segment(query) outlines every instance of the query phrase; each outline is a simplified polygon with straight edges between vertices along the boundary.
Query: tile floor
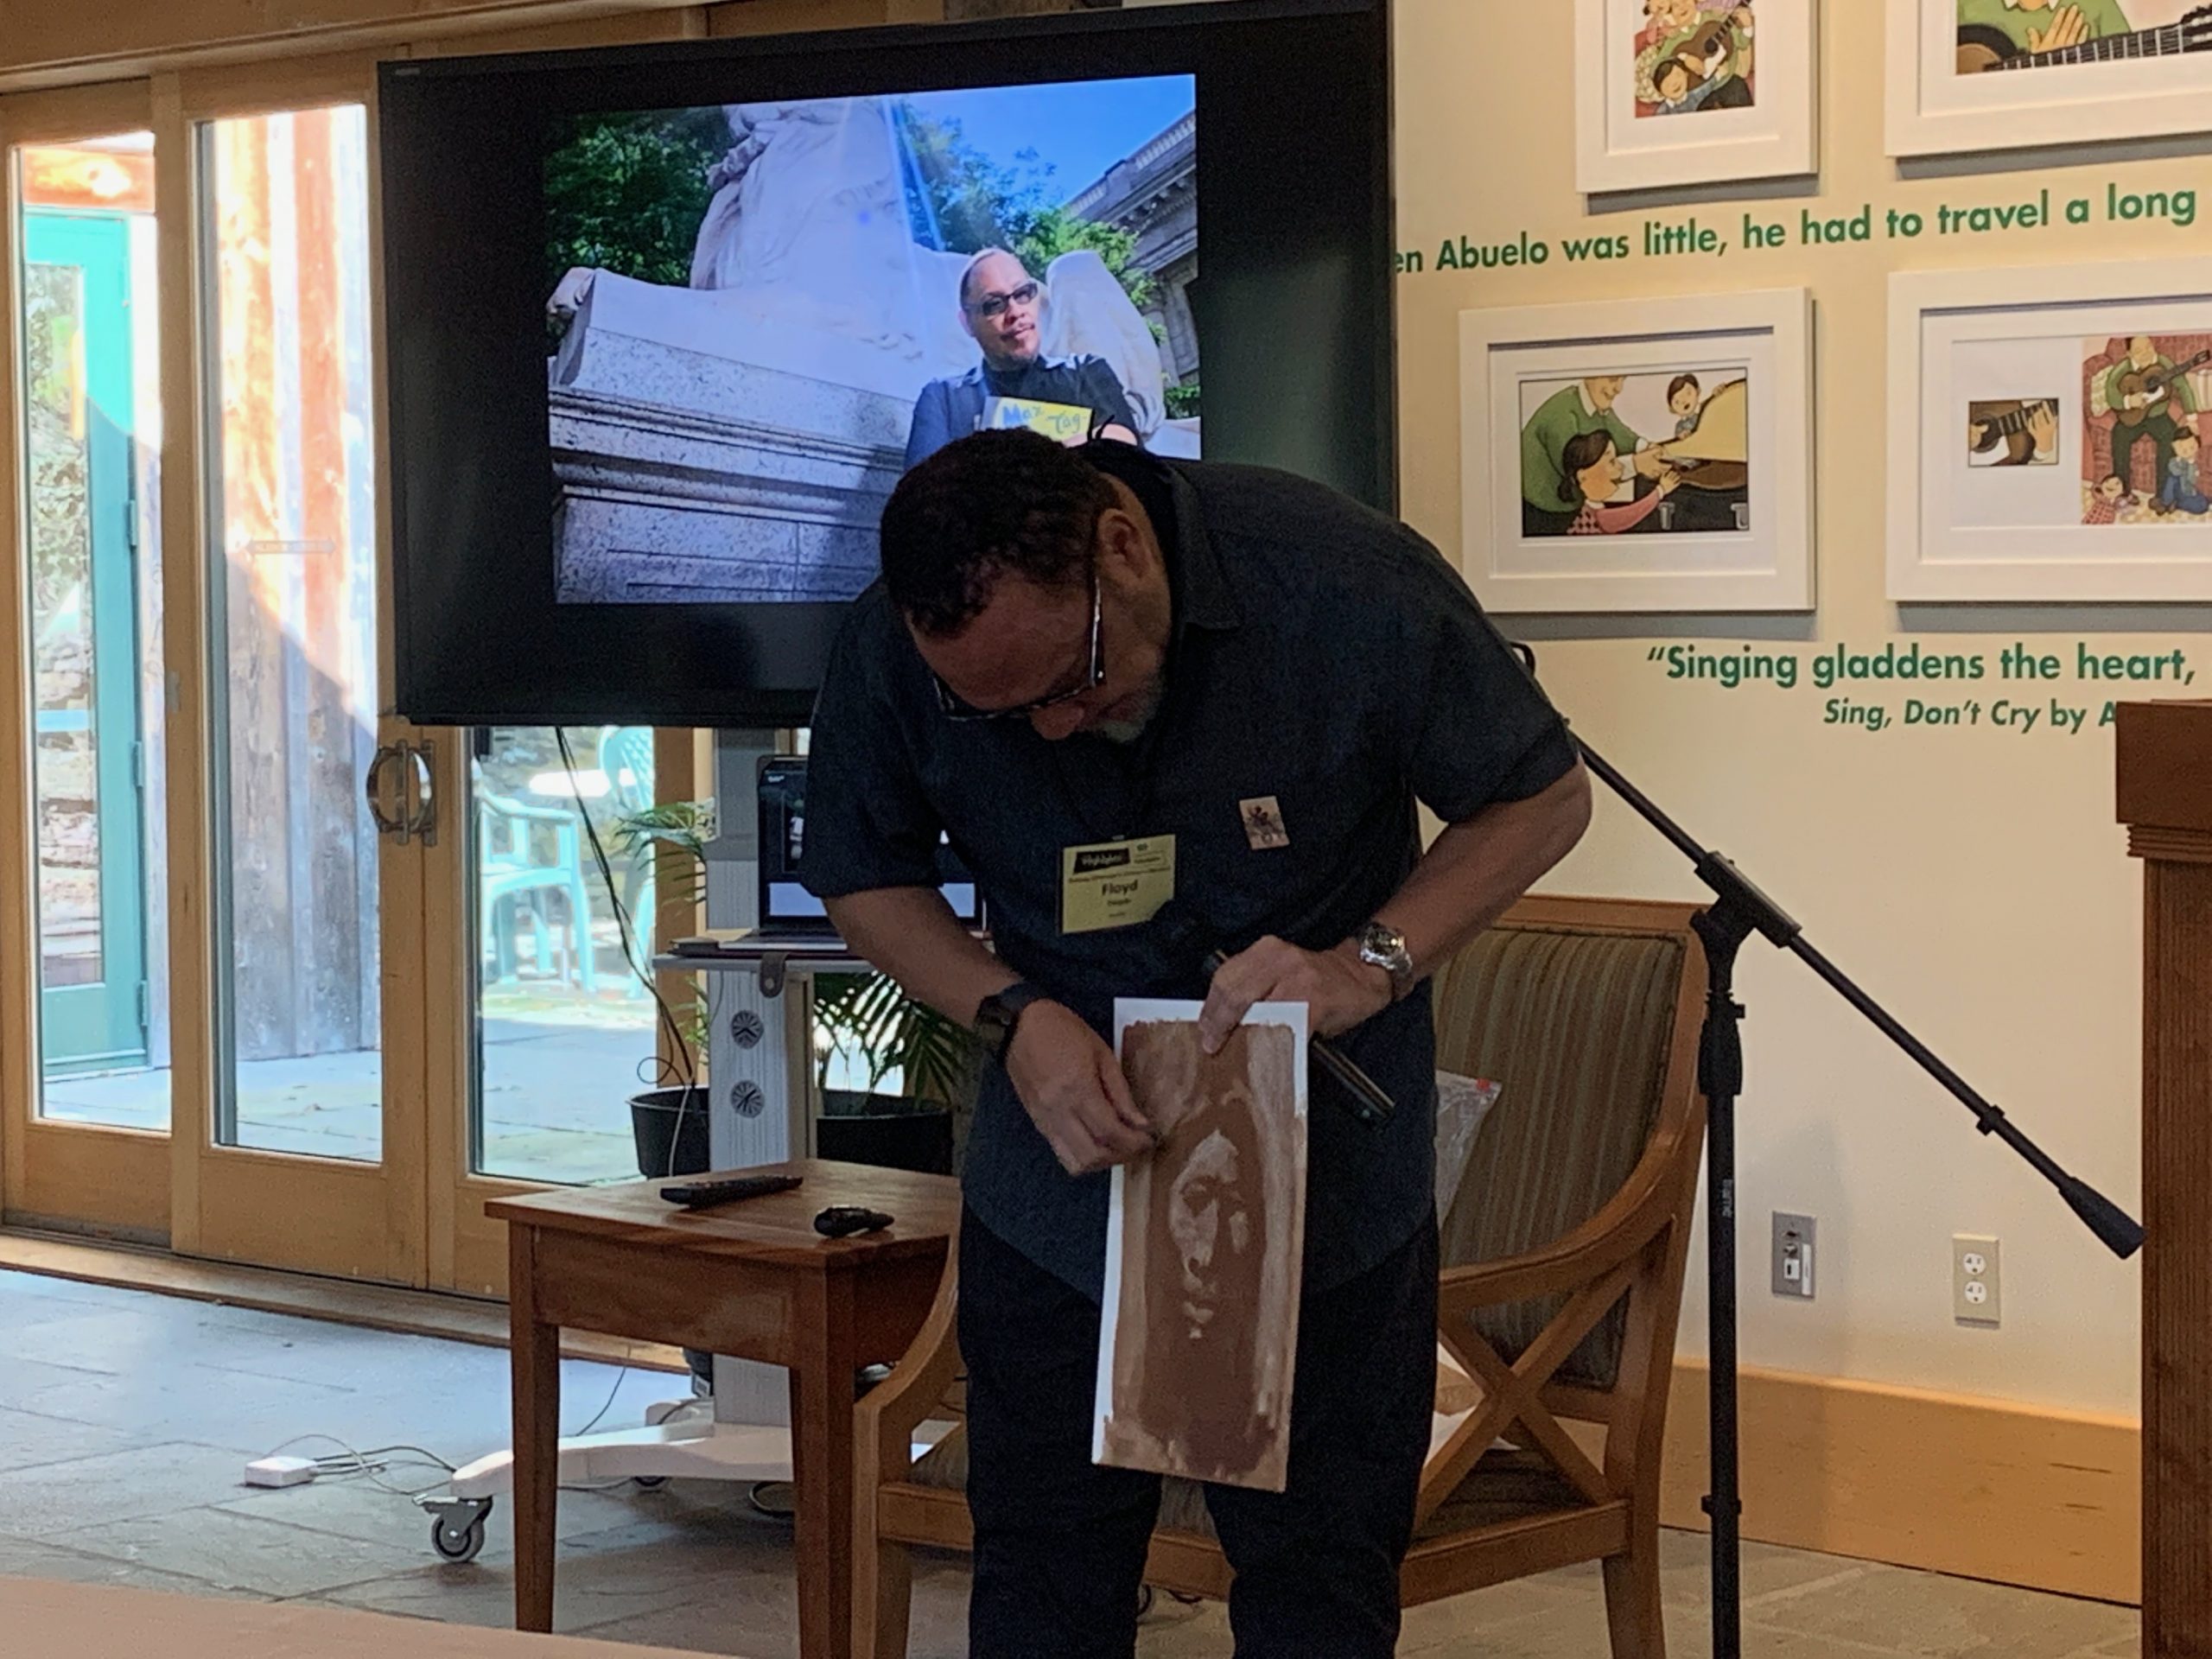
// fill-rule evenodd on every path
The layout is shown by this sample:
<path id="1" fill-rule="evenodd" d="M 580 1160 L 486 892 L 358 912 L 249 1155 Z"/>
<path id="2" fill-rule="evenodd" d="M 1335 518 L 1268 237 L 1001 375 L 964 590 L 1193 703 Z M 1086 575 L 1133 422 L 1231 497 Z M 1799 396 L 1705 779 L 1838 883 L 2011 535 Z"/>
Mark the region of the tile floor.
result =
<path id="1" fill-rule="evenodd" d="M 297 1599 L 449 1621 L 503 1625 L 511 1616 L 511 1545 L 505 1512 L 495 1510 L 485 1554 L 467 1567 L 435 1562 L 424 1520 L 407 1501 L 353 1481 L 258 1492 L 239 1484 L 243 1462 L 297 1434 L 332 1433 L 363 1448 L 412 1440 L 459 1463 L 505 1443 L 506 1408 L 504 1352 L 0 1272 L 0 1573 L 267 1599 Z M 658 1491 L 569 1491 L 563 1495 L 556 1628 L 609 1639 L 770 1659 L 795 1655 L 788 1533 L 723 1489 L 679 1483 Z M 1754 1545 L 1745 1554 L 1746 1654 L 1762 1659 L 2114 1659 L 2138 1654 L 2134 1611 Z M 1596 1573 L 1583 1570 L 1503 1586 L 1409 1613 L 1401 1652 L 1443 1659 L 1602 1659 L 1607 1649 Z M 576 1363 L 566 1368 L 564 1427 L 578 1427 L 612 1395 L 607 1425 L 631 1424 L 678 1380 Z M 912 1659 L 962 1656 L 966 1576 L 957 1560 L 930 1559 L 918 1566 Z M 1667 1535 L 1669 1646 L 1674 1659 L 1705 1655 L 1703 1541 Z M 1141 1659 L 1203 1659 L 1231 1652 L 1222 1610 L 1169 1604 L 1147 1620 Z M 401 1484 L 431 1478 L 395 1470 Z"/>

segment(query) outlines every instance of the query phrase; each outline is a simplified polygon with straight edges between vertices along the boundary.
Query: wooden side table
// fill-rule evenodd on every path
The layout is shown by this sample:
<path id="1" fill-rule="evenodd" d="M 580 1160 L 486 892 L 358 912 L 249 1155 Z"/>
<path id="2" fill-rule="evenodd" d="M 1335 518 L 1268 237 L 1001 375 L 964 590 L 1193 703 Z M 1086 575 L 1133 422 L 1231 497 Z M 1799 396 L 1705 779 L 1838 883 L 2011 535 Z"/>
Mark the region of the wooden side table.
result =
<path id="1" fill-rule="evenodd" d="M 552 1629 L 559 1397 L 558 1331 L 566 1326 L 684 1346 L 785 1367 L 790 1370 L 801 1656 L 805 1659 L 850 1659 L 853 1427 L 858 1370 L 901 1356 L 930 1310 L 959 1222 L 959 1184 L 947 1178 L 803 1160 L 762 1171 L 798 1174 L 803 1185 L 791 1192 L 688 1214 L 658 1198 L 659 1181 L 554 1191 L 491 1202 L 486 1212 L 510 1225 L 517 1629 L 543 1632 Z M 831 1205 L 861 1205 L 893 1214 L 894 1224 L 877 1234 L 831 1242 L 813 1231 L 812 1217 Z"/>

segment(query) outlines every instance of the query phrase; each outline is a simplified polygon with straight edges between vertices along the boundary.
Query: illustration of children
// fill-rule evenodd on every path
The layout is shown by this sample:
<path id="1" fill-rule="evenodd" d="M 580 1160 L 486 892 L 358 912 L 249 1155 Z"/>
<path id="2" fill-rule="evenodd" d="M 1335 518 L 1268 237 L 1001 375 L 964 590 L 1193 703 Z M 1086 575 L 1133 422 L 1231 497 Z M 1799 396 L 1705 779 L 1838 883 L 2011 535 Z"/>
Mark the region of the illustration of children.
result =
<path id="1" fill-rule="evenodd" d="M 2107 474 L 2085 507 L 2083 524 L 2092 525 L 2108 525 L 2116 524 L 2118 511 L 2128 494 L 2126 482 L 2118 473 Z"/>
<path id="2" fill-rule="evenodd" d="M 2203 494 L 2198 479 L 2197 462 L 2201 443 L 2194 427 L 2182 426 L 2172 440 L 2172 452 L 2159 498 L 2161 510 L 2201 516 L 2212 510 L 2212 502 Z"/>
<path id="3" fill-rule="evenodd" d="M 1562 492 L 1580 504 L 1567 533 L 1572 536 L 1616 534 L 1630 530 L 1650 516 L 1680 483 L 1680 473 L 1671 467 L 1662 471 L 1654 487 L 1637 500 L 1616 505 L 1603 505 L 1624 480 L 1624 469 L 1611 435 L 1597 430 L 1578 435 L 1567 442 L 1562 460 L 1566 480 Z"/>
<path id="4" fill-rule="evenodd" d="M 1669 383 L 1667 396 L 1668 408 L 1676 416 L 1675 438 L 1679 440 L 1688 436 L 1697 428 L 1700 416 L 1700 383 L 1694 374 L 1686 372 L 1676 375 Z"/>
<path id="5" fill-rule="evenodd" d="M 1692 112 L 1700 108 L 1719 84 L 1696 73 L 1681 56 L 1675 56 L 1661 60 L 1653 70 L 1652 85 L 1657 97 L 1656 113 L 1670 114 Z"/>
<path id="6" fill-rule="evenodd" d="M 1634 37 L 1637 111 L 1641 116 L 1688 112 L 1706 108 L 1751 107 L 1754 20 L 1750 3 L 1717 9 L 1709 0 L 1645 0 L 1645 24 Z"/>

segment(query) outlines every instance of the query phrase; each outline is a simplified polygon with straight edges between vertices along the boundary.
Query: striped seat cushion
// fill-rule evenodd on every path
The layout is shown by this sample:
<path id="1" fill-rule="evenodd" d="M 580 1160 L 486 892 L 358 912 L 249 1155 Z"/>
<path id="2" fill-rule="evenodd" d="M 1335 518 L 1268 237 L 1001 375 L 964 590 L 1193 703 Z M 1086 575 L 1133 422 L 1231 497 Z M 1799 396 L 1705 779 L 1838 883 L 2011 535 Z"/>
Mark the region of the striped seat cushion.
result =
<path id="1" fill-rule="evenodd" d="M 1462 950 L 1434 979 L 1439 1067 L 1502 1083 L 1503 1090 L 1478 1135 L 1456 1198 L 1442 1218 L 1442 1262 L 1446 1268 L 1495 1261 L 1548 1244 L 1591 1218 L 1621 1186 L 1643 1154 L 1662 1100 L 1684 951 L 1679 939 L 1519 925 L 1494 928 Z M 1510 1362 L 1518 1357 L 1565 1303 L 1560 1297 L 1484 1310 L 1472 1321 L 1480 1335 Z M 1617 1373 L 1625 1311 L 1618 1308 L 1586 1338 L 1558 1374 L 1561 1380 L 1610 1389 Z"/>

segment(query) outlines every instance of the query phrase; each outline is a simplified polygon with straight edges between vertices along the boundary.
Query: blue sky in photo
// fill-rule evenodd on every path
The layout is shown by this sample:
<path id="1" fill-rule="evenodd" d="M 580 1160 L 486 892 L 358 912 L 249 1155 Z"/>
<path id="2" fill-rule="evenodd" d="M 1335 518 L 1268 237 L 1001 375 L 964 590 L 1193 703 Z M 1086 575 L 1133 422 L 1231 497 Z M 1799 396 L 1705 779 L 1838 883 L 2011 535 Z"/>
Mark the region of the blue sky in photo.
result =
<path id="1" fill-rule="evenodd" d="M 908 98 L 915 107 L 935 118 L 958 121 L 969 144 L 1002 165 L 1012 166 L 1016 151 L 1033 147 L 1041 161 L 1053 165 L 1049 194 L 1053 201 L 1065 200 L 1195 107 L 1195 77 L 1180 75 L 918 93 Z"/>

